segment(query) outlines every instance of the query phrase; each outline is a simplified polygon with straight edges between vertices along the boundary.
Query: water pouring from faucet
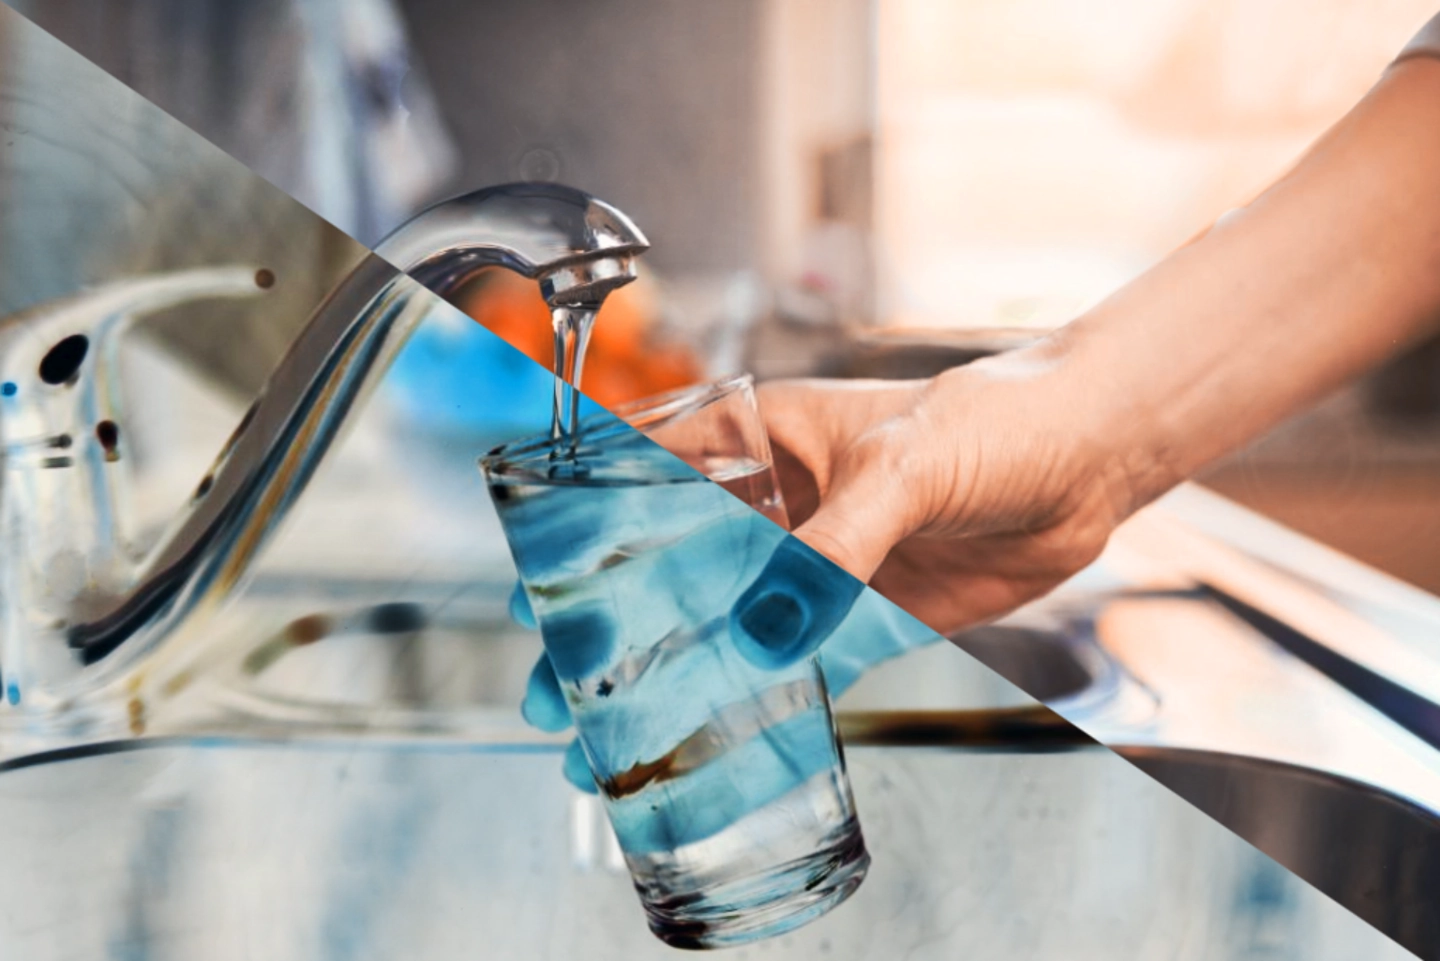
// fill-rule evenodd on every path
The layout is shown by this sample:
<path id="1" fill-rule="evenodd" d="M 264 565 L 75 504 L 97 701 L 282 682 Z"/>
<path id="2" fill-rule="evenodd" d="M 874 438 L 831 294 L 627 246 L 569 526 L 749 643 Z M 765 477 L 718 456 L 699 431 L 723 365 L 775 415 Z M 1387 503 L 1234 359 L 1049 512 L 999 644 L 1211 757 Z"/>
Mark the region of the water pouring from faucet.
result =
<path id="1" fill-rule="evenodd" d="M 568 433 L 575 440 L 584 357 L 594 319 L 608 294 L 636 279 L 634 258 L 649 247 L 639 229 L 618 211 L 591 199 L 581 208 L 577 191 L 554 184 L 525 184 L 506 188 L 500 195 L 477 194 L 436 208 L 401 228 L 378 248 L 392 263 L 409 263 L 408 274 L 443 297 L 455 293 L 486 266 L 503 266 L 537 280 L 552 315 L 556 380 L 551 435 L 556 441 Z M 509 244 L 503 251 L 492 245 L 476 245 L 466 228 L 468 219 L 483 214 Z"/>

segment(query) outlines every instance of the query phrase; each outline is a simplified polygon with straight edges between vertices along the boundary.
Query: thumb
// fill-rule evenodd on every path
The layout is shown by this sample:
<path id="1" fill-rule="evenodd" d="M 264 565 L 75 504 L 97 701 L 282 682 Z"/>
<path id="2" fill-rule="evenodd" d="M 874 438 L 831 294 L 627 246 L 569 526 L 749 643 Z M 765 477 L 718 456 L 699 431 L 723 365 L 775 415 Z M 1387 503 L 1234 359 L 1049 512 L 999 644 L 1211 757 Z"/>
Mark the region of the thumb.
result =
<path id="1" fill-rule="evenodd" d="M 890 482 L 873 470 L 839 475 L 814 516 L 781 543 L 759 575 L 738 600 L 730 615 L 730 636 L 743 657 L 760 668 L 779 669 L 814 653 L 844 620 L 869 579 L 892 548 L 907 533 L 900 515 L 902 492 L 888 489 Z"/>
<path id="2" fill-rule="evenodd" d="M 876 464 L 874 460 L 868 459 L 857 466 L 852 462 L 842 465 L 816 511 L 807 521 L 793 531 L 795 537 L 862 582 L 868 583 L 894 547 L 913 532 L 906 520 L 911 512 L 907 492 L 898 472 Z"/>

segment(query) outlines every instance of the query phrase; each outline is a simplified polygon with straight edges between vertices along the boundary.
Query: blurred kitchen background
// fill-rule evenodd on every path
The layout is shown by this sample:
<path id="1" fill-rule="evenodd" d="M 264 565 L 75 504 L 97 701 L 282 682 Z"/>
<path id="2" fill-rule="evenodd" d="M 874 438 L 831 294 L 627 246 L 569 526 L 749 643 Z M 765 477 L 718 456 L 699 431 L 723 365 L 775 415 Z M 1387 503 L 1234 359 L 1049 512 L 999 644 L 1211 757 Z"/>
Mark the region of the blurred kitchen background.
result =
<path id="1" fill-rule="evenodd" d="M 373 243 L 411 213 L 449 194 L 514 179 L 562 181 L 598 194 L 632 215 L 654 242 L 646 276 L 599 325 L 622 375 L 590 385 L 602 404 L 739 367 L 759 375 L 918 376 L 1021 342 L 1062 324 L 1266 186 L 1363 93 L 1435 8 L 1435 0 L 758 0 L 679 4 L 655 0 L 260 0 L 242 5 L 215 0 L 7 0 L 18 10 L 364 243 Z M 1221 492 L 1430 591 L 1440 591 L 1440 339 L 1427 344 L 1209 472 L 1205 481 Z M 262 333 L 247 324 L 236 348 L 213 332 L 190 344 L 238 394 L 253 393 L 304 314 L 275 310 Z M 461 306 L 534 356 L 549 356 L 543 308 L 492 286 Z M 350 249 L 332 240 L 316 253 L 315 284 L 348 268 Z"/>
<path id="2" fill-rule="evenodd" d="M 269 288 L 243 301 L 188 303 L 144 319 L 119 359 L 128 414 L 120 469 L 133 469 L 138 533 L 159 538 L 316 304 L 394 226 L 435 199 L 505 180 L 559 180 L 592 191 L 634 216 L 654 242 L 640 281 L 605 305 L 586 386 L 603 403 L 743 367 L 761 375 L 918 376 L 1041 336 L 1257 192 L 1366 89 L 1440 0 L 733 0 L 686 4 L 653 0 L 8 0 L 0 8 L 0 318 L 124 278 L 226 264 L 262 268 Z M 544 410 L 550 381 L 526 363 L 474 365 L 453 344 L 499 345 L 440 303 L 306 489 L 235 602 L 204 627 L 210 660 L 194 662 L 169 723 L 206 730 L 217 706 L 252 733 L 435 737 L 438 753 L 337 748 L 160 752 L 23 768 L 0 800 L 14 839 L 0 878 L 0 955 L 32 957 L 447 956 L 492 943 L 501 956 L 637 957 L 652 944 L 642 926 L 615 924 L 635 902 L 621 863 L 603 844 L 599 802 L 561 791 L 557 737 L 528 730 L 517 711 L 538 647 L 505 613 L 514 572 L 473 458 L 520 428 L 482 416 L 458 437 L 431 428 L 455 411 Z M 1262 959 L 1388 957 L 1367 927 L 1114 756 L 922 751 L 903 739 L 850 756 L 877 868 L 856 904 L 776 952 L 953 957 L 957 944 L 992 955 Z M 1035 710 L 1021 686 L 1140 743 L 1168 745 L 1172 786 L 1218 786 L 1233 828 L 1287 865 L 1321 865 L 1359 904 L 1399 904 L 1391 921 L 1433 931 L 1432 760 L 1370 711 L 1221 611 L 1170 598 L 1121 606 L 1075 632 L 1043 611 L 966 644 L 1026 682 L 1015 687 L 943 644 L 887 661 L 845 695 L 845 711 Z M 1429 346 L 1213 471 L 1217 489 L 1434 592 L 1440 590 L 1440 350 Z M 459 298 L 468 314 L 540 360 L 549 352 L 548 320 L 532 286 L 496 274 Z M 1383 621 L 1403 646 L 1336 609 L 1320 605 L 1326 630 L 1425 680 L 1435 619 Z M 449 740 L 498 739 L 502 754 L 452 752 Z M 1401 828 L 1394 789 L 1424 802 Z M 1386 596 L 1340 565 L 1355 598 Z M 318 613 L 339 626 L 320 644 L 307 629 Z M 1129 687 L 1121 660 L 1159 694 Z M 1305 541 L 1301 559 L 1336 570 Z M 211 149 L 151 104 L 209 138 Z"/>

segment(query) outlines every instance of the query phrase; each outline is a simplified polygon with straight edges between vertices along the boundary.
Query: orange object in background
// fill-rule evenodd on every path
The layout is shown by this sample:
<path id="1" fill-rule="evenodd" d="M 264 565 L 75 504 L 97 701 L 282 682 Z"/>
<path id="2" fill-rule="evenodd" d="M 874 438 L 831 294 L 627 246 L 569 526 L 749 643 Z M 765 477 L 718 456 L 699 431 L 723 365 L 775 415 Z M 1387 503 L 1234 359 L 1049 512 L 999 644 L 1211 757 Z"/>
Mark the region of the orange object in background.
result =
<path id="1" fill-rule="evenodd" d="M 597 403 L 607 407 L 696 383 L 703 379 L 703 367 L 691 351 L 682 345 L 660 342 L 653 331 L 656 312 L 651 287 L 644 276 L 609 295 L 596 320 L 582 371 L 582 391 Z M 553 370 L 554 342 L 550 312 L 534 282 L 506 270 L 490 270 L 463 291 L 456 302 L 465 313 L 540 364 Z"/>

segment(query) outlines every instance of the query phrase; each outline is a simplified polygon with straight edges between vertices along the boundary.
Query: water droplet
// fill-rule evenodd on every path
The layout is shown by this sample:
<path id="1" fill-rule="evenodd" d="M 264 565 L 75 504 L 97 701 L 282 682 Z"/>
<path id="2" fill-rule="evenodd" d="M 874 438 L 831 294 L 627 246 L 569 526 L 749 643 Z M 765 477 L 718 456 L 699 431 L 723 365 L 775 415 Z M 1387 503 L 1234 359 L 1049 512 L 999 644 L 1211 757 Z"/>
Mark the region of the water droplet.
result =
<path id="1" fill-rule="evenodd" d="M 424 629 L 426 620 L 424 610 L 420 605 L 411 603 L 394 602 L 378 605 L 370 610 L 368 617 L 368 627 L 377 634 L 408 633 Z"/>
<path id="2" fill-rule="evenodd" d="M 258 398 L 246 411 L 241 420 L 234 430 L 234 436 L 238 438 L 250 425 L 253 421 L 259 405 Z"/>
<path id="3" fill-rule="evenodd" d="M 100 421 L 96 426 L 95 431 L 97 440 L 107 452 L 115 450 L 118 445 L 119 433 L 118 425 L 109 419 Z"/>
<path id="4" fill-rule="evenodd" d="M 68 383 L 78 375 L 78 371 L 88 352 L 89 342 L 85 335 L 76 334 L 63 339 L 53 346 L 42 359 L 39 366 L 39 376 L 46 384 L 57 385 Z"/>
<path id="5" fill-rule="evenodd" d="M 303 646 L 320 640 L 329 634 L 332 628 L 332 624 L 329 618 L 320 614 L 312 614 L 298 619 L 291 623 L 285 631 L 292 646 Z"/>

